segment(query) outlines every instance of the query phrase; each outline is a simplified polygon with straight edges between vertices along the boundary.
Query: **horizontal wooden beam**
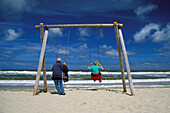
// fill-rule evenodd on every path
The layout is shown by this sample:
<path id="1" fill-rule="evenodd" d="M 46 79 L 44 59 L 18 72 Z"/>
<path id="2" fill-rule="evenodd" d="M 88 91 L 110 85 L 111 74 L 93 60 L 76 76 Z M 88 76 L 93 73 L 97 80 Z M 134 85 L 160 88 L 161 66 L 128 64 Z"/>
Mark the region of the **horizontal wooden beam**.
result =
<path id="1" fill-rule="evenodd" d="M 113 27 L 117 24 L 119 25 L 117 26 L 123 27 L 123 24 L 120 24 L 116 22 L 112 23 L 114 24 L 66 24 L 60 25 L 62 24 L 54 25 L 43 25 L 43 23 L 40 23 L 40 25 L 36 25 L 35 28 L 37 28 L 37 29 L 41 27 L 39 26 L 43 26 L 45 28 L 74 28 L 87 27 Z"/>

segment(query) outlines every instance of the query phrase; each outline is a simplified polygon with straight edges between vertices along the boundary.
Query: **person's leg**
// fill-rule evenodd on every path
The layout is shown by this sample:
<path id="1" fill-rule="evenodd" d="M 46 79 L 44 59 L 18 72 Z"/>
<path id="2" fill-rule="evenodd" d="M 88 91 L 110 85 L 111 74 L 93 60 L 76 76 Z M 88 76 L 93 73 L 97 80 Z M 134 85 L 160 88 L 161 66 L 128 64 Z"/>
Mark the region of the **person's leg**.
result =
<path id="1" fill-rule="evenodd" d="M 54 80 L 55 86 L 57 90 L 59 95 L 61 94 L 60 91 L 59 85 L 59 81 L 58 80 Z"/>
<path id="2" fill-rule="evenodd" d="M 99 73 L 99 81 L 101 84 L 102 78 L 101 73 Z"/>
<path id="3" fill-rule="evenodd" d="M 65 94 L 64 89 L 63 83 L 63 79 L 58 81 L 60 82 L 60 87 L 62 94 Z"/>
<path id="4" fill-rule="evenodd" d="M 101 83 L 101 79 L 99 79 L 100 84 Z"/>

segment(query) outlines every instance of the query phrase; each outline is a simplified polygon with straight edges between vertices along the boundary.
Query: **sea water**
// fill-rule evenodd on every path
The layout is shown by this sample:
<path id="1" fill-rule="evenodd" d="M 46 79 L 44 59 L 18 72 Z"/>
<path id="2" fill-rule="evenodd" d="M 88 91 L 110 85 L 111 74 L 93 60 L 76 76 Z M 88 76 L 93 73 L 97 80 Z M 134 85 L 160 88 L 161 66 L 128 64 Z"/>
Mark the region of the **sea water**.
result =
<path id="1" fill-rule="evenodd" d="M 102 82 L 100 83 L 97 81 L 95 82 L 92 80 L 90 74 L 92 73 L 85 71 L 69 71 L 69 78 L 70 80 L 68 82 L 64 83 L 64 86 L 68 88 L 84 88 L 89 87 L 91 88 L 96 87 L 100 88 L 105 87 L 122 87 L 121 72 L 114 71 L 106 72 L 101 72 L 102 74 Z M 20 71 L 14 70 L 15 71 L 5 70 L 1 70 L 0 73 L 0 88 L 9 87 L 14 87 L 12 88 L 19 87 L 34 87 L 37 73 L 37 71 L 23 70 L 18 70 Z M 134 71 L 136 72 L 131 72 L 131 73 L 133 80 L 132 80 L 135 87 L 165 87 L 170 86 L 170 71 Z M 47 78 L 47 86 L 50 87 L 54 87 L 54 83 L 53 80 L 51 80 L 52 71 L 48 71 L 46 72 Z M 41 75 L 39 83 L 39 87 L 43 87 L 44 85 L 43 79 L 43 75 L 41 72 Z M 125 71 L 126 84 L 128 87 L 128 79 L 127 74 Z"/>

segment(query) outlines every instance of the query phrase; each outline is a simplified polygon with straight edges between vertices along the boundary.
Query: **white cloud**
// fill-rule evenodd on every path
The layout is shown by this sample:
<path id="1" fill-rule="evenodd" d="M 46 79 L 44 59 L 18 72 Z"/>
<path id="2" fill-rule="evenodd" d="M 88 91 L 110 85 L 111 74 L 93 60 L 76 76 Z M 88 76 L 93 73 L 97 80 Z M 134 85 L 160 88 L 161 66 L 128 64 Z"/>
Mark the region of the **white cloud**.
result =
<path id="1" fill-rule="evenodd" d="M 63 29 L 60 30 L 60 28 L 50 28 L 49 31 L 49 37 L 52 38 L 57 38 L 55 37 L 59 38 L 59 36 L 62 37 L 63 35 Z"/>
<path id="2" fill-rule="evenodd" d="M 118 55 L 118 54 L 117 50 L 116 50 L 112 48 L 114 47 L 106 45 L 103 45 L 99 47 L 103 50 L 104 55 L 108 56 L 117 57 Z"/>
<path id="3" fill-rule="evenodd" d="M 160 27 L 160 25 L 159 24 L 151 23 L 147 25 L 146 25 L 138 32 L 134 34 L 134 41 L 137 43 L 145 42 L 146 37 L 150 36 L 150 34 L 151 30 L 155 30 L 158 31 Z"/>
<path id="4" fill-rule="evenodd" d="M 103 38 L 104 36 L 103 30 L 101 28 L 99 31 L 98 37 L 99 35 L 99 38 Z"/>
<path id="5" fill-rule="evenodd" d="M 152 11 L 157 9 L 159 7 L 157 5 L 149 3 L 149 4 L 145 6 L 141 6 L 135 9 L 134 12 L 135 12 L 137 16 L 144 17 L 144 15 L 145 15 L 151 12 Z"/>
<path id="6" fill-rule="evenodd" d="M 82 55 L 78 55 L 79 58 L 88 58 L 90 56 L 88 54 L 84 54 Z"/>
<path id="7" fill-rule="evenodd" d="M 164 28 L 161 30 L 157 30 L 151 37 L 153 38 L 153 42 L 157 42 L 166 41 L 170 41 L 170 23 L 168 23 L 165 28 Z"/>
<path id="8" fill-rule="evenodd" d="M 87 36 L 87 29 L 85 28 L 81 28 L 77 29 L 79 30 L 81 36 Z"/>
<path id="9" fill-rule="evenodd" d="M 107 50 L 112 49 L 112 46 L 103 45 L 99 47 L 102 49 Z"/>
<path id="10" fill-rule="evenodd" d="M 63 36 L 62 29 L 60 31 L 60 28 L 51 28 L 50 31 L 51 33 L 61 35 L 59 36 Z"/>
<path id="11" fill-rule="evenodd" d="M 87 44 L 84 44 L 78 47 L 79 50 L 87 49 L 88 48 Z"/>
<path id="12" fill-rule="evenodd" d="M 63 54 L 61 55 L 70 54 L 72 52 L 68 49 L 66 54 L 66 49 L 59 49 L 58 52 L 58 54 Z"/>
<path id="13" fill-rule="evenodd" d="M 87 36 L 89 36 L 89 32 L 87 32 L 87 29 L 86 28 L 80 28 L 78 30 L 80 34 L 80 37 L 79 40 L 87 40 Z M 87 34 L 88 33 L 88 34 Z"/>
<path id="14" fill-rule="evenodd" d="M 138 54 L 135 52 L 129 51 L 127 51 L 127 55 L 130 55 L 128 56 L 133 55 Z"/>
<path id="15" fill-rule="evenodd" d="M 105 55 L 106 55 L 114 57 L 118 57 L 119 55 L 118 50 L 114 49 L 112 49 L 107 51 L 106 50 Z M 130 57 L 130 55 L 134 55 L 138 53 L 135 52 L 127 51 L 127 53 Z M 123 52 L 122 55 L 123 57 Z"/>
<path id="16" fill-rule="evenodd" d="M 134 35 L 134 40 L 136 43 L 140 43 L 145 41 L 147 39 L 145 38 L 150 38 L 153 42 L 157 42 L 168 41 L 169 43 L 170 39 L 170 23 L 167 23 L 166 27 L 161 29 L 161 26 L 159 24 L 151 23 L 149 24 L 144 26 L 140 31 L 135 34 Z M 152 33 L 150 32 L 153 31 Z"/>
<path id="17" fill-rule="evenodd" d="M 134 35 L 134 41 L 138 43 L 143 42 L 147 39 L 146 38 L 150 39 L 151 41 L 156 43 L 157 41 L 157 43 L 165 41 L 163 42 L 165 42 L 162 47 L 159 47 L 159 49 L 155 48 L 154 47 L 154 51 L 159 52 L 161 53 L 157 54 L 158 55 L 166 56 L 170 56 L 170 51 L 169 53 L 170 47 L 170 23 L 166 23 L 168 24 L 163 28 L 160 28 L 162 27 L 158 24 L 149 24 L 144 27 L 138 32 Z M 154 30 L 153 32 L 152 30 L 153 30 Z M 152 32 L 151 34 L 151 30 Z"/>
<path id="18" fill-rule="evenodd" d="M 112 49 L 107 51 L 106 50 L 105 55 L 111 56 L 115 57 L 113 56 L 118 56 L 118 51 L 114 49 Z"/>
<path id="19" fill-rule="evenodd" d="M 80 28 L 78 29 L 80 36 L 79 40 L 87 40 L 88 36 L 90 36 L 90 29 L 88 29 L 88 31 L 87 31 L 87 28 Z M 103 38 L 104 36 L 103 30 L 101 29 L 98 30 L 98 38 Z M 97 34 L 94 34 L 97 35 Z M 96 32 L 95 33 L 96 33 Z"/>
<path id="20" fill-rule="evenodd" d="M 17 33 L 16 30 L 12 29 L 8 29 L 5 31 L 5 35 L 4 40 L 7 41 L 13 41 L 20 37 L 21 37 L 22 33 L 22 31 L 20 29 Z"/>
<path id="21" fill-rule="evenodd" d="M 104 55 L 115 57 L 118 57 L 118 55 L 119 57 L 118 50 L 113 48 L 112 46 L 103 45 L 99 47 L 104 51 L 104 53 L 103 51 Z M 127 52 L 128 55 L 133 55 L 138 54 L 136 52 L 128 51 Z M 122 52 L 122 54 L 123 54 L 123 53 Z"/>

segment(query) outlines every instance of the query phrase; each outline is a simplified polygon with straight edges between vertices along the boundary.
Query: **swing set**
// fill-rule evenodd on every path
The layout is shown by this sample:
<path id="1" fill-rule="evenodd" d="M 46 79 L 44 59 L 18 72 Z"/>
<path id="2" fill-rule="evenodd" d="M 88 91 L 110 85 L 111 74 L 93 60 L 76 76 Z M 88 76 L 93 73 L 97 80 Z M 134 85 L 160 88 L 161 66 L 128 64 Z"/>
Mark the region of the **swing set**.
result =
<path id="1" fill-rule="evenodd" d="M 112 24 L 66 24 L 60 25 L 62 24 L 54 25 L 44 25 L 43 23 L 39 23 L 41 24 L 39 25 L 34 26 L 38 29 L 40 29 L 41 45 L 41 50 L 37 72 L 36 80 L 34 88 L 33 95 L 37 95 L 39 82 L 40 79 L 41 69 L 43 66 L 43 70 L 44 88 L 44 92 L 47 92 L 47 79 L 46 75 L 45 58 L 45 51 L 48 34 L 48 29 L 53 28 L 60 28 L 60 32 L 61 30 L 61 28 L 69 28 L 69 30 L 67 42 L 66 51 L 64 61 L 66 60 L 67 51 L 70 34 L 70 29 L 73 28 L 87 28 L 87 32 L 88 44 L 90 44 L 89 40 L 88 31 L 88 27 L 96 27 L 97 44 L 97 46 L 99 46 L 98 42 L 98 30 L 97 28 L 102 27 L 114 27 L 116 40 L 117 44 L 118 51 L 119 55 L 119 59 L 121 71 L 123 87 L 123 92 L 127 92 L 126 89 L 125 77 L 124 72 L 123 60 L 122 58 L 124 58 L 124 60 L 128 77 L 129 85 L 131 93 L 131 96 L 134 96 L 134 88 L 132 80 L 130 68 L 128 59 L 126 50 L 122 33 L 121 28 L 122 26 L 123 28 L 123 24 L 122 24 L 115 22 Z M 56 57 L 58 57 L 58 53 L 60 37 L 60 33 L 59 32 L 59 36 L 57 48 L 57 52 Z M 90 45 L 89 46 L 89 55 L 90 61 L 91 63 Z M 99 47 L 98 48 L 98 61 L 99 59 Z M 122 56 L 121 49 L 122 47 L 123 57 Z M 45 28 L 45 32 L 44 34 L 44 30 Z"/>

